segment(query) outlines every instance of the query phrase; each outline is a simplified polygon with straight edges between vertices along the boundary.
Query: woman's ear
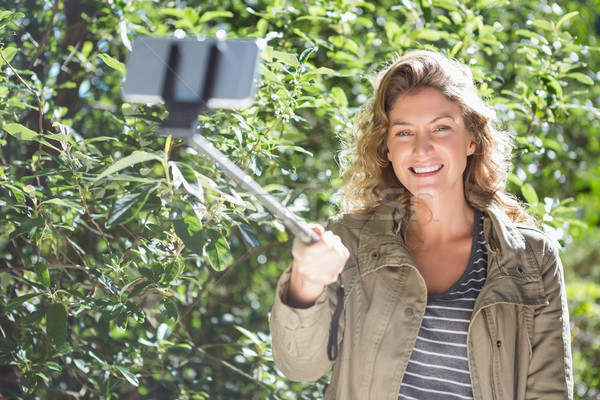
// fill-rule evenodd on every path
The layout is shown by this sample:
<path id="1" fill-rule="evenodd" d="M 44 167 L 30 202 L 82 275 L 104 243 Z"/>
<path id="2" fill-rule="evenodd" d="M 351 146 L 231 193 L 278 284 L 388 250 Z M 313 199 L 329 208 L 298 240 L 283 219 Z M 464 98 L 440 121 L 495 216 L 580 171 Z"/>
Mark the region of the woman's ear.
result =
<path id="1" fill-rule="evenodd" d="M 388 162 L 389 162 L 393 161 L 391 159 L 390 151 L 387 145 L 387 143 L 383 143 L 382 145 L 383 146 L 378 149 L 380 156 L 383 152 L 383 155 L 385 155 L 385 160 L 386 158 Z"/>
<path id="2" fill-rule="evenodd" d="M 477 148 L 476 138 L 472 136 L 468 146 L 467 151 L 467 156 L 473 155 L 475 152 Z"/>

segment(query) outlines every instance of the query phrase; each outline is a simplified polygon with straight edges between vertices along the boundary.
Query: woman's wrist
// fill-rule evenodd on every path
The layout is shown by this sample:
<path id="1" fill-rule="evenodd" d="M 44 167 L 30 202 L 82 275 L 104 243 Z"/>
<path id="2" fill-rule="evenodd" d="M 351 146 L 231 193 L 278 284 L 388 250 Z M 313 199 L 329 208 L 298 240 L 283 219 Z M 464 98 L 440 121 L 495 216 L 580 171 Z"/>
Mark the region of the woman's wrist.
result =
<path id="1" fill-rule="evenodd" d="M 288 305 L 295 308 L 308 308 L 315 304 L 315 303 L 325 290 L 325 285 L 321 283 L 311 282 L 304 279 L 295 272 L 295 266 L 292 266 L 292 271 L 289 282 L 287 300 Z"/>

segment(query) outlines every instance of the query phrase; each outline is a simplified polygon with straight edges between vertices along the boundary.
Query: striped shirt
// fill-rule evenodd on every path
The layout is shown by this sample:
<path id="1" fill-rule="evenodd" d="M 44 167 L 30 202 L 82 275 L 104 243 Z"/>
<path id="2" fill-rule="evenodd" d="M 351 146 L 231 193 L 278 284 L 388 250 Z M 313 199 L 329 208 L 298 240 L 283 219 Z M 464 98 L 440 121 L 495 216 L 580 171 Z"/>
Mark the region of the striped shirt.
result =
<path id="1" fill-rule="evenodd" d="M 470 259 L 467 267 L 461 278 L 443 294 L 432 297 L 428 300 L 424 317 L 413 351 L 405 372 L 399 396 L 399 400 L 473 399 L 467 354 L 467 332 L 476 299 L 485 282 L 487 274 L 487 252 L 483 232 L 483 214 L 479 211 L 475 211 L 474 231 Z"/>

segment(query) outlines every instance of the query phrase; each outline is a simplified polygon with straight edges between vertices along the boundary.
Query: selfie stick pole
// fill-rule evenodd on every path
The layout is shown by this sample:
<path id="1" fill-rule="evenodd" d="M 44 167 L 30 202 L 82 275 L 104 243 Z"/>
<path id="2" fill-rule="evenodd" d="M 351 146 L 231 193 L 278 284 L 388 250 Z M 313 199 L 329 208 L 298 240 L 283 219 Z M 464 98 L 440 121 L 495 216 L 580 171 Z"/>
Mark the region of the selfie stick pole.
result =
<path id="1" fill-rule="evenodd" d="M 155 100 L 158 93 L 169 111 L 168 117 L 161 129 L 163 133 L 187 139 L 188 143 L 218 166 L 231 178 L 251 194 L 270 212 L 307 245 L 320 241 L 319 235 L 293 213 L 277 201 L 248 175 L 217 149 L 196 130 L 198 114 L 208 111 L 207 101 L 212 98 L 219 85 L 219 70 L 236 61 L 221 54 L 223 49 L 227 49 L 228 44 L 222 40 L 204 43 L 192 40 L 172 40 L 168 41 L 152 38 L 136 40 L 133 53 L 140 55 L 131 59 L 128 64 L 128 71 L 136 70 L 139 74 L 128 76 L 125 83 L 124 92 L 132 102 Z M 157 83 L 157 87 L 148 89 L 149 82 L 156 82 L 157 78 L 147 79 L 148 67 L 155 68 L 149 72 L 163 77 L 162 84 Z M 254 55 L 258 56 L 258 47 L 254 47 Z M 198 66 L 203 66 L 202 73 L 198 74 Z M 243 45 L 238 51 L 245 52 Z M 189 77 L 190 71 L 194 76 Z"/>
<path id="2" fill-rule="evenodd" d="M 317 233 L 288 209 L 276 200 L 264 189 L 246 173 L 242 170 L 209 142 L 205 137 L 197 133 L 192 135 L 188 139 L 188 143 L 193 147 L 199 151 L 211 161 L 216 164 L 230 177 L 238 184 L 250 193 L 255 196 L 260 203 L 277 218 L 280 219 L 283 224 L 306 244 L 311 244 L 321 240 Z"/>

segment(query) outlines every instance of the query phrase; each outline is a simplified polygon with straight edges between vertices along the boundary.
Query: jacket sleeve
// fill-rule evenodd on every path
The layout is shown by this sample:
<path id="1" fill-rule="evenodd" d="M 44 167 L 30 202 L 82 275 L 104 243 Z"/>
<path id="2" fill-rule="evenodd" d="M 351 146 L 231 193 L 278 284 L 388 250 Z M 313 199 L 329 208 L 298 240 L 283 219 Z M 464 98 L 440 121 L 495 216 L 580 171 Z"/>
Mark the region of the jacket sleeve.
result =
<path id="1" fill-rule="evenodd" d="M 311 308 L 303 309 L 291 308 L 286 303 L 291 267 L 288 267 L 279 280 L 269 323 L 272 337 L 273 357 L 276 365 L 287 378 L 296 381 L 313 381 L 317 380 L 329 371 L 332 364 L 327 355 L 327 346 L 332 315 L 335 305 L 335 285 L 330 285 Z"/>
<path id="2" fill-rule="evenodd" d="M 536 310 L 534 316 L 531 348 L 532 352 L 529 367 L 526 396 L 527 399 L 561 399 L 573 399 L 573 379 L 572 375 L 569 315 L 567 305 L 562 264 L 559 257 L 557 248 L 546 239 L 541 265 L 544 290 L 549 304 Z"/>

